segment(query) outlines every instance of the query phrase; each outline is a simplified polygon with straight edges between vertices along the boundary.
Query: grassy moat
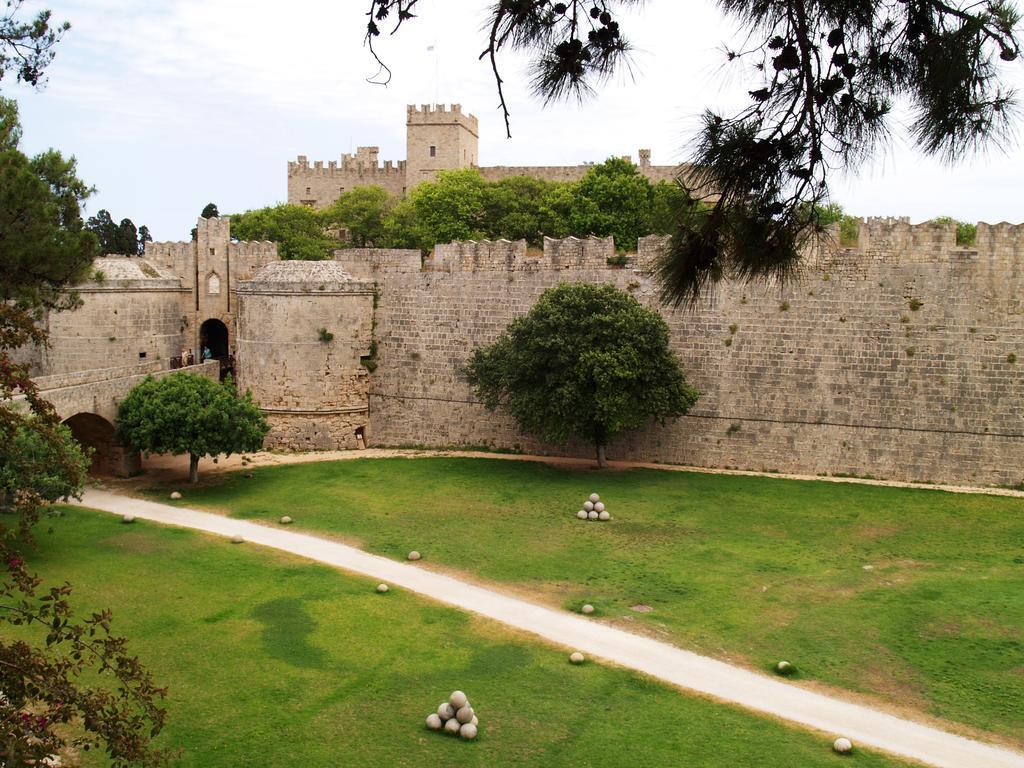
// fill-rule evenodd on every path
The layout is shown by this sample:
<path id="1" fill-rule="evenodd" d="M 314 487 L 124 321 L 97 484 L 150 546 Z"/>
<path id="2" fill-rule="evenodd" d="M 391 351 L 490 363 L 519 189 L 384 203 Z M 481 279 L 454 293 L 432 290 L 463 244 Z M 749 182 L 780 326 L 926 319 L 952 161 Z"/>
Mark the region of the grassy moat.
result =
<path id="1" fill-rule="evenodd" d="M 332 535 L 397 559 L 417 548 L 428 566 L 442 566 L 569 609 L 590 601 L 602 617 L 704 653 L 766 671 L 782 658 L 798 666 L 798 678 L 852 691 L 911 715 L 921 713 L 997 734 L 1013 745 L 1024 743 L 1024 500 L 913 489 L 650 470 L 597 473 L 526 462 L 459 458 L 393 458 L 295 465 L 215 476 L 177 502 L 274 524 L 283 513 L 295 518 L 294 528 Z M 584 499 L 596 490 L 614 517 L 610 523 L 580 522 L 573 516 Z M 153 489 L 154 498 L 166 499 L 166 488 Z"/>
<path id="2" fill-rule="evenodd" d="M 908 764 L 860 749 L 849 759 L 831 753 L 831 736 L 806 732 L 726 706 L 698 699 L 629 672 L 593 663 L 569 665 L 566 649 L 545 645 L 486 621 L 397 590 L 378 596 L 372 582 L 252 545 L 233 546 L 227 540 L 139 521 L 129 527 L 112 515 L 71 507 L 66 517 L 53 521 L 53 535 L 40 534 L 32 565 L 48 580 L 73 582 L 78 613 L 111 606 L 115 630 L 131 638 L 131 648 L 167 689 L 168 721 L 159 743 L 184 749 L 175 766 L 202 768 L 325 766 L 566 766 L 686 766 L 690 768 L 814 768 L 843 765 L 864 768 L 894 768 Z M 427 731 L 423 719 L 456 687 L 468 692 L 483 724 L 478 740 L 470 743 Z M 83 753 L 82 766 L 106 765 L 96 753 Z"/>

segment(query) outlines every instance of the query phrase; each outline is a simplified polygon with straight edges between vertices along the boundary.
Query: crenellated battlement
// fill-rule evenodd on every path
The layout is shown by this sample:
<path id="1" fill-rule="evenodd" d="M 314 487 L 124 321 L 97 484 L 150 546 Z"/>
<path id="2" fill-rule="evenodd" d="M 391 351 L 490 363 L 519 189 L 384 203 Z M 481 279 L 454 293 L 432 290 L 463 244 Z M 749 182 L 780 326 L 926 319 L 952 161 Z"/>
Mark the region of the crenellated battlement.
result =
<path id="1" fill-rule="evenodd" d="M 343 176 L 347 178 L 355 174 L 362 176 L 374 176 L 404 179 L 406 170 L 406 162 L 402 160 L 395 162 L 389 160 L 379 163 L 375 153 L 372 159 L 346 153 L 342 155 L 340 161 L 315 161 L 311 163 L 306 155 L 299 155 L 296 161 L 288 161 L 288 177 L 321 177 L 332 178 Z"/>
<path id="2" fill-rule="evenodd" d="M 443 104 L 435 105 L 407 105 L 407 125 L 440 125 L 457 124 L 464 127 L 477 137 L 479 129 L 477 117 L 471 114 L 462 112 L 461 104 L 454 103 L 449 106 Z"/>
<path id="3" fill-rule="evenodd" d="M 616 255 L 614 240 L 611 236 L 603 238 L 592 236 L 585 238 L 570 237 L 561 239 L 545 238 L 542 252 L 528 249 L 525 240 L 471 240 L 437 245 L 430 257 L 425 260 L 423 268 L 428 271 L 458 272 L 495 271 L 553 271 L 579 269 L 610 269 L 608 260 Z"/>
<path id="4" fill-rule="evenodd" d="M 957 245 L 957 225 L 953 222 L 925 222 L 911 225 L 908 217 L 870 217 L 860 221 L 856 243 L 842 247 L 842 254 L 830 256 L 833 261 L 840 262 L 845 260 L 854 265 L 873 262 L 918 263 L 949 260 L 963 261 L 970 258 L 985 257 L 994 263 L 1016 261 L 1024 249 L 1024 224 L 1011 224 L 1004 222 L 996 224 L 978 223 L 974 243 L 969 245 Z"/>

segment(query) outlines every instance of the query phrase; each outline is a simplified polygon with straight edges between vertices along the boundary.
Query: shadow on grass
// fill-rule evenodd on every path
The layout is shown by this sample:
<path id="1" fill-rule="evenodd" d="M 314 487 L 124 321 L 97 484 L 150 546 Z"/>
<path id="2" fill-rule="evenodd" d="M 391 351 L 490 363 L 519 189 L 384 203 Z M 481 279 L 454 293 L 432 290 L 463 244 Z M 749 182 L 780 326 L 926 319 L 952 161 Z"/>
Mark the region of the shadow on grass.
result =
<path id="1" fill-rule="evenodd" d="M 308 638 L 315 631 L 317 624 L 307 611 L 302 600 L 295 598 L 280 598 L 258 605 L 251 614 L 264 625 L 262 640 L 265 651 L 269 656 L 297 667 L 309 669 L 323 669 L 326 665 L 326 655 L 322 650 L 311 645 Z"/>

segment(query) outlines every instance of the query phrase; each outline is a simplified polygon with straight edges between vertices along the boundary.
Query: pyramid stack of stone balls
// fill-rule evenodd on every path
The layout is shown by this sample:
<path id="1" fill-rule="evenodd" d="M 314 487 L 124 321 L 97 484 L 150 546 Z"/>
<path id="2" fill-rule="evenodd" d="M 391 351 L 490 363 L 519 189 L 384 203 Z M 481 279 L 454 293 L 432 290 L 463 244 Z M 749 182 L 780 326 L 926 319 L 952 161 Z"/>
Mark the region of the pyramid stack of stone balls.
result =
<path id="1" fill-rule="evenodd" d="M 606 521 L 610 520 L 610 514 L 606 509 L 604 504 L 600 500 L 598 493 L 592 493 L 588 500 L 584 502 L 583 507 L 577 513 L 577 518 L 581 520 L 602 521 Z"/>
<path id="2" fill-rule="evenodd" d="M 457 690 L 453 692 L 447 701 L 441 703 L 435 713 L 431 713 L 426 719 L 426 725 L 430 730 L 440 731 L 469 740 L 476 738 L 478 730 L 478 719 L 465 693 Z"/>

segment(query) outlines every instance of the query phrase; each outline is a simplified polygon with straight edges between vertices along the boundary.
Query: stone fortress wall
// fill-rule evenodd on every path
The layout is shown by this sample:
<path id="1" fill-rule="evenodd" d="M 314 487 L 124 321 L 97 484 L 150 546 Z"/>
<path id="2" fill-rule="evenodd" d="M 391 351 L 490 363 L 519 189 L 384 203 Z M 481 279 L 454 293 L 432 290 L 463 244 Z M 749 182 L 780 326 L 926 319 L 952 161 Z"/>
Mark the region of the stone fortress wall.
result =
<path id="1" fill-rule="evenodd" d="M 378 146 L 359 147 L 355 155 L 343 154 L 340 161 L 315 161 L 311 164 L 307 156 L 302 155 L 287 164 L 287 199 L 289 203 L 324 208 L 337 199 L 339 195 L 358 186 L 379 185 L 394 195 L 403 196 L 420 182 L 435 178 L 438 171 L 476 167 L 487 181 L 494 181 L 515 176 L 526 176 L 553 181 L 574 181 L 580 179 L 591 166 L 587 164 L 567 166 L 479 166 L 479 121 L 474 115 L 463 112 L 460 104 L 445 105 L 408 105 L 406 119 L 406 160 L 380 163 Z M 638 170 L 653 183 L 674 180 L 683 169 L 676 165 L 651 165 L 650 149 L 639 149 Z"/>
<path id="2" fill-rule="evenodd" d="M 611 458 L 788 472 L 873 476 L 911 481 L 1015 484 L 1024 480 L 1024 240 L 1024 226 L 980 224 L 973 248 L 956 247 L 953 225 L 911 225 L 905 219 L 871 219 L 862 223 L 858 247 L 820 252 L 807 260 L 801 280 L 786 286 L 724 282 L 694 308 L 667 309 L 659 305 L 656 285 L 644 269 L 662 244 L 658 237 L 646 238 L 624 268 L 609 267 L 599 256 L 615 252 L 607 241 L 546 241 L 543 254 L 528 254 L 524 243 L 482 242 L 440 246 L 420 271 L 391 269 L 378 257 L 372 275 L 381 294 L 374 318 L 379 359 L 369 390 L 369 438 L 376 445 L 476 445 L 569 455 L 590 455 L 590 445 L 548 446 L 521 434 L 504 414 L 485 411 L 458 372 L 475 346 L 492 341 L 512 319 L 526 312 L 544 289 L 563 281 L 611 282 L 662 313 L 671 327 L 672 345 L 702 397 L 692 413 L 667 425 L 620 437 L 608 449 Z"/>
<path id="3" fill-rule="evenodd" d="M 271 447 L 293 450 L 323 450 L 361 447 L 367 425 L 369 372 L 360 359 L 371 354 L 374 307 L 374 283 L 355 279 L 339 263 L 328 261 L 279 261 L 263 268 L 238 286 L 237 363 L 238 386 L 241 391 L 250 390 L 272 426 L 266 442 Z"/>

